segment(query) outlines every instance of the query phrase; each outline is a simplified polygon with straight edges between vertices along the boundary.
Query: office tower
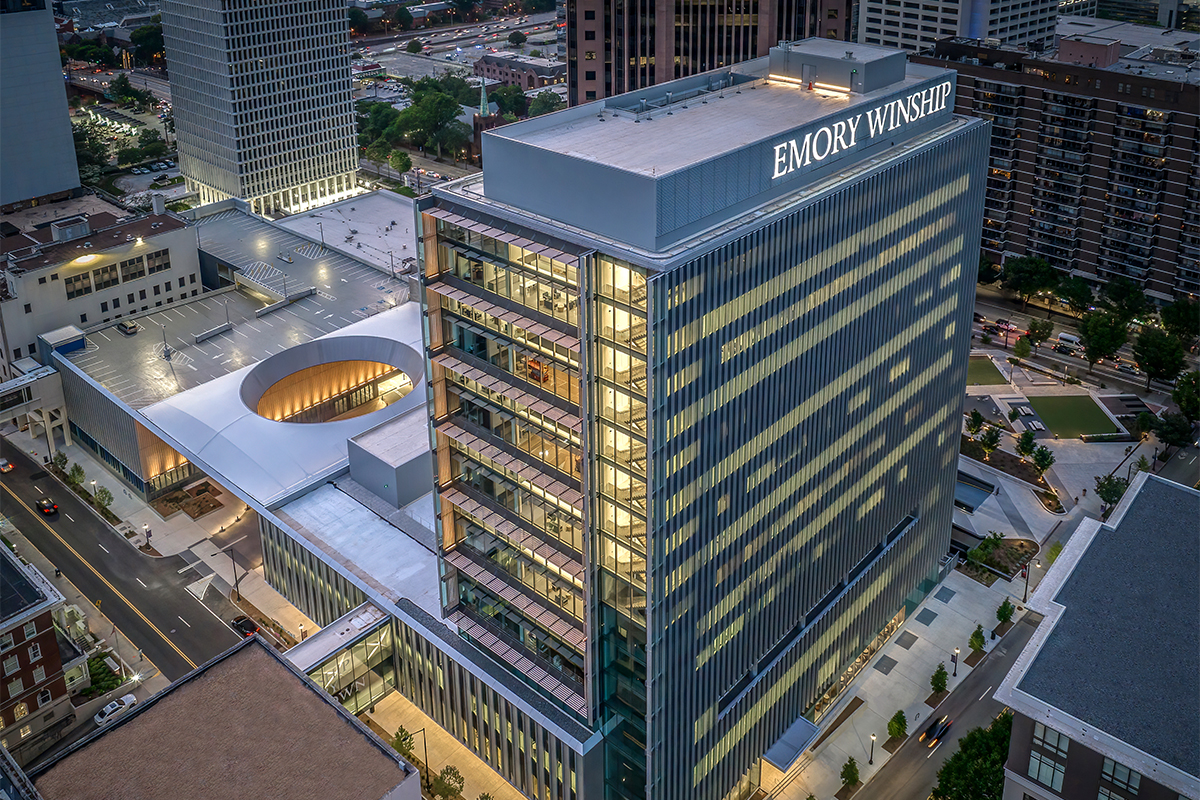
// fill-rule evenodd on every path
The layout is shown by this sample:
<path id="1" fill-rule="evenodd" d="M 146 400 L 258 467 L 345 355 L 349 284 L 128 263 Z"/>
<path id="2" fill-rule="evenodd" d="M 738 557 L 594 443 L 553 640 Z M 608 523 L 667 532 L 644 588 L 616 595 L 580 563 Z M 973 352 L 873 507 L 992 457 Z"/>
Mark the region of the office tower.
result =
<path id="1" fill-rule="evenodd" d="M 162 7 L 163 31 L 170 74 L 180 167 L 188 187 L 199 193 L 202 204 L 233 197 L 247 200 L 257 213 L 297 212 L 342 198 L 356 191 L 357 154 L 348 47 L 348 20 L 345 0 L 312 0 L 298 7 L 295 3 L 206 0 L 167 0 Z"/>
<path id="2" fill-rule="evenodd" d="M 1013 0 L 924 0 L 917 2 L 902 0 L 863 0 L 859 9 L 858 41 L 919 52 L 929 48 L 939 39 L 954 37 L 994 40 L 997 45 L 1023 45 L 1035 51 L 1053 44 L 1056 19 L 1059 13 L 1059 0 L 1030 0 L 1024 3 Z"/>
<path id="3" fill-rule="evenodd" d="M 1200 20 L 1200 4 L 1193 0 L 1098 0 L 1097 5 L 1098 16 L 1105 20 L 1113 20 L 1148 25 L 1156 25 L 1163 28 L 1196 31 L 1200 28 L 1197 24 Z"/>
<path id="4" fill-rule="evenodd" d="M 954 71 L 911 64 L 895 50 L 814 39 L 770 49 L 768 56 L 484 133 L 486 173 L 439 187 L 420 205 L 421 247 L 444 614 L 460 633 L 556 702 L 583 714 L 604 737 L 606 797 L 705 800 L 749 796 L 760 781 L 761 755 L 792 727 L 809 730 L 939 578 L 948 544 L 985 173 L 988 126 L 953 114 Z M 566 190 L 547 195 L 527 178 L 552 173 Z"/>
<path id="5" fill-rule="evenodd" d="M 64 196 L 80 186 L 66 95 L 52 11 L 47 0 L 0 0 L 0 208 L 7 212 L 28 205 L 29 201 L 44 202 Z"/>
<path id="6" fill-rule="evenodd" d="M 1194 522 L 1200 515 L 1200 491 L 1140 471 L 1106 522 L 1085 518 L 1028 601 L 1029 607 L 1043 618 L 994 696 L 1014 712 L 1005 771 L 1004 797 L 1034 800 L 1083 800 L 1129 798 L 1174 800 L 1200 797 L 1200 634 L 1193 620 L 1200 603 L 1200 548 Z M 1128 544 L 1137 541 L 1140 557 L 1130 560 Z M 1162 647 L 1164 631 L 1171 631 L 1172 648 Z M 1181 625 L 1179 609 L 1187 609 L 1187 620 Z M 1086 680 L 1065 677 L 1087 675 Z"/>
<path id="7" fill-rule="evenodd" d="M 574 104 L 607 97 L 763 56 L 777 42 L 827 34 L 817 26 L 818 8 L 793 0 L 773 0 L 769 2 L 741 2 L 719 5 L 684 0 L 671 4 L 644 0 L 628 4 L 604 0 L 570 0 L 566 4 L 566 46 L 570 103 Z M 826 0 L 830 9 L 820 6 L 821 13 L 849 17 L 850 0 Z"/>
<path id="8" fill-rule="evenodd" d="M 1187 67 L 1188 53 L 1200 49 L 1200 38 L 1195 34 L 1073 16 L 1060 21 L 1058 50 L 1038 56 L 1013 48 L 985 47 L 976 42 L 939 42 L 932 56 L 915 57 L 913 61 L 958 69 L 956 111 L 993 121 L 982 249 L 997 264 L 1009 255 L 1038 255 L 1066 274 L 1083 276 L 1095 285 L 1120 274 L 1136 281 L 1161 303 L 1200 292 L 1200 151 L 1196 124 L 1200 116 L 1200 75 Z"/>

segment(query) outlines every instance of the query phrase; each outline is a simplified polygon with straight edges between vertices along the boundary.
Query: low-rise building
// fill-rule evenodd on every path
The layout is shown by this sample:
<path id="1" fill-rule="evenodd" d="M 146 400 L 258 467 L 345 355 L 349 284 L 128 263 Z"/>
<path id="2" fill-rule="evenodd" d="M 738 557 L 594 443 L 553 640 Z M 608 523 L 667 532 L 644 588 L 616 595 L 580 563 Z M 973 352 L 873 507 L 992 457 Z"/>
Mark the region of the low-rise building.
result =
<path id="1" fill-rule="evenodd" d="M 0 242 L 0 382 L 16 376 L 11 363 L 36 354 L 37 335 L 73 324 L 85 330 L 176 303 L 200 294 L 204 287 L 201 281 L 195 233 L 186 221 L 168 212 L 117 216 L 120 210 L 72 213 L 70 203 L 63 204 L 64 216 L 38 226 L 12 227 Z"/>
<path id="2" fill-rule="evenodd" d="M 1029 608 L 1045 617 L 994 696 L 1015 712 L 1005 772 L 1004 800 L 1175 800 L 1200 798 L 1200 631 L 1196 617 L 1200 604 L 1200 542 L 1195 525 L 1200 516 L 1200 492 L 1144 472 L 1139 474 L 1106 524 L 1089 518 L 1081 524 L 1029 600 Z"/>
<path id="3" fill-rule="evenodd" d="M 75 718 L 70 698 L 72 688 L 87 674 L 86 655 L 56 625 L 55 614 L 63 609 L 64 597 L 37 569 L 23 562 L 6 546 L 0 548 L 0 703 L 0 744 L 20 766 L 26 764 L 56 741 Z"/>
<path id="4" fill-rule="evenodd" d="M 256 635 L 243 641 L 44 764 L 28 772 L 43 800 L 77 800 L 120 797 L 147 800 L 263 798 L 286 797 L 295 800 L 421 800 L 418 770 Z"/>
<path id="5" fill-rule="evenodd" d="M 495 80 L 506 86 L 517 86 L 526 90 L 564 82 L 566 78 L 566 64 L 549 59 L 517 54 L 496 53 L 485 55 L 474 64 L 474 75 Z"/>

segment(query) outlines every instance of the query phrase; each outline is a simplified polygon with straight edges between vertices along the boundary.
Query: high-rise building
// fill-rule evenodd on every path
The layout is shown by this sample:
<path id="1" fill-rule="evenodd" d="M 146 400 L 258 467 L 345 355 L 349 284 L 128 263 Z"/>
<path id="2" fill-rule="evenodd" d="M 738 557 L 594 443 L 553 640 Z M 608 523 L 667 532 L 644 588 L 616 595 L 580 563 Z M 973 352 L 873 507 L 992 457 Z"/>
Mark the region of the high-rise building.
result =
<path id="1" fill-rule="evenodd" d="M 901 0 L 861 0 L 856 40 L 860 42 L 917 51 L 929 49 L 937 40 L 952 37 L 962 37 L 993 41 L 997 45 L 1021 45 L 1037 50 L 1050 46 L 1054 41 L 1055 24 L 1059 11 L 1059 0 L 928 0 L 918 3 Z"/>
<path id="2" fill-rule="evenodd" d="M 1107 521 L 1084 519 L 1029 600 L 1030 609 L 1044 617 L 994 696 L 1015 712 L 1005 768 L 1004 800 L 1176 800 L 1200 798 L 1200 635 L 1194 618 L 1200 603 L 1200 548 L 1194 522 L 1200 515 L 1200 492 L 1141 471 Z M 1129 544 L 1136 541 L 1140 557 L 1129 559 Z M 1162 646 L 1165 631 L 1170 631 L 1171 648 Z"/>
<path id="3" fill-rule="evenodd" d="M 1038 56 L 1016 48 L 989 47 L 975 41 L 942 41 L 931 56 L 917 56 L 913 61 L 958 69 L 956 111 L 993 121 L 982 250 L 995 263 L 1010 255 L 1038 255 L 1063 272 L 1101 284 L 1118 274 L 1133 279 L 1160 302 L 1200 292 L 1200 74 L 1187 66 L 1200 46 L 1197 34 L 1073 16 L 1060 21 L 1058 49 Z"/>
<path id="4" fill-rule="evenodd" d="M 762 755 L 794 726 L 808 730 L 938 580 L 949 537 L 989 127 L 953 113 L 954 71 L 911 64 L 897 50 L 814 39 L 770 49 L 769 56 L 485 132 L 485 174 L 438 187 L 419 209 L 443 609 L 460 634 L 603 733 L 607 798 L 713 800 L 751 795 L 759 781 Z M 548 195 L 527 178 L 552 173 L 568 191 Z"/>
<path id="5" fill-rule="evenodd" d="M 722 5 L 684 0 L 674 3 L 657 3 L 647 0 L 627 4 L 608 0 L 569 0 L 565 5 L 566 54 L 570 103 L 574 104 L 604 98 L 764 56 L 775 43 L 813 36 L 844 39 L 853 3 L 849 0 L 822 0 L 818 3 L 801 3 L 796 0 L 745 1 Z"/>
<path id="6" fill-rule="evenodd" d="M 29 204 L 63 197 L 80 185 L 61 63 L 52 10 L 48 0 L 0 0 L 0 208 L 7 212 Z"/>
<path id="7" fill-rule="evenodd" d="M 198 192 L 203 204 L 232 197 L 247 200 L 258 213 L 294 212 L 331 202 L 356 192 L 357 151 L 349 59 L 346 0 L 313 0 L 304 4 L 242 0 L 168 0 L 162 4 L 163 31 L 170 74 L 180 169 L 189 188 Z"/>

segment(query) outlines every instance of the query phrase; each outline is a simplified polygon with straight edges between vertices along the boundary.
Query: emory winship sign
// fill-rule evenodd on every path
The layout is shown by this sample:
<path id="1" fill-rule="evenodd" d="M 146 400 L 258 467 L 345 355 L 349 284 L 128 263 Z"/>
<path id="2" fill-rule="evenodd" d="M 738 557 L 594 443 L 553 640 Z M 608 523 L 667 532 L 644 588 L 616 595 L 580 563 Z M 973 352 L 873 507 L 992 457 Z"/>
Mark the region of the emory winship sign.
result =
<path id="1" fill-rule="evenodd" d="M 906 97 L 889 101 L 845 119 L 806 133 L 802 139 L 794 139 L 774 146 L 774 167 L 772 179 L 778 179 L 815 162 L 820 162 L 842 151 L 853 149 L 861 137 L 868 139 L 890 132 L 944 109 L 953 90 L 952 82 L 947 81 L 913 93 Z"/>

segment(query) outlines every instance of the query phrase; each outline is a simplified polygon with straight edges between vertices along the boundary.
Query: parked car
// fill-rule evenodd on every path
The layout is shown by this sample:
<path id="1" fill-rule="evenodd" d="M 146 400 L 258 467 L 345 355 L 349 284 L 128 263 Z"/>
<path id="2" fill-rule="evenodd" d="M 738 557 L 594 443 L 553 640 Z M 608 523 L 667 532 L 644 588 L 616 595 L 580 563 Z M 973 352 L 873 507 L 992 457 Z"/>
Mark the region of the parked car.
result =
<path id="1" fill-rule="evenodd" d="M 0 473 L 8 473 L 14 469 L 13 465 L 6 459 L 0 458 Z"/>
<path id="2" fill-rule="evenodd" d="M 49 497 L 42 497 L 37 500 L 35 505 L 42 514 L 48 516 L 58 513 L 58 506 Z"/>
<path id="3" fill-rule="evenodd" d="M 233 619 L 230 624 L 233 629 L 246 637 L 254 636 L 261 628 L 248 616 L 242 615 Z"/>
<path id="4" fill-rule="evenodd" d="M 945 736 L 951 726 L 953 721 L 946 715 L 935 721 L 920 735 L 919 741 L 926 743 L 927 747 L 932 748 L 936 746 Z"/>
<path id="5" fill-rule="evenodd" d="M 127 335 L 134 335 L 138 332 L 139 328 L 137 324 L 130 320 L 123 320 L 118 322 L 116 327 L 120 333 Z"/>
<path id="6" fill-rule="evenodd" d="M 132 694 L 128 694 L 106 705 L 94 717 L 94 722 L 98 727 L 102 727 L 110 723 L 124 713 L 138 704 L 137 698 Z"/>

